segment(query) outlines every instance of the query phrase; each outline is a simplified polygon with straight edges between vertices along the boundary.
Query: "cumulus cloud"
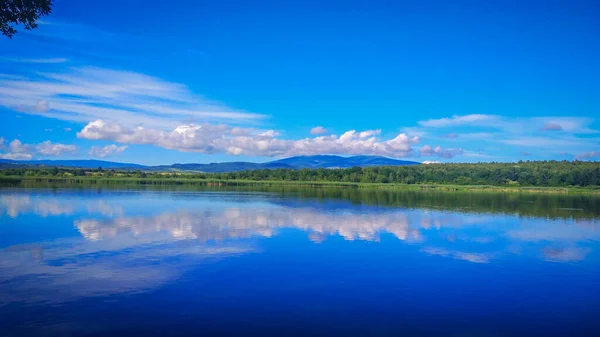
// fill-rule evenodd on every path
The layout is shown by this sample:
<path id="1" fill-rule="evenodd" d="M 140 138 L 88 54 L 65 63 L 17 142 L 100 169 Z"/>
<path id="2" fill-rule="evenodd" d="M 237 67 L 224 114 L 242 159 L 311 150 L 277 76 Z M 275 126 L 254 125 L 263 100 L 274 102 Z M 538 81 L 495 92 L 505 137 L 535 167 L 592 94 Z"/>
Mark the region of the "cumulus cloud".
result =
<path id="1" fill-rule="evenodd" d="M 49 156 L 59 156 L 66 153 L 74 153 L 78 148 L 74 145 L 68 145 L 57 143 L 53 143 L 49 141 L 45 141 L 36 145 L 36 149 L 37 153 L 42 155 Z"/>
<path id="2" fill-rule="evenodd" d="M 19 140 L 15 138 L 9 145 L 7 149 L 6 153 L 0 154 L 0 158 L 6 159 L 17 160 L 28 160 L 32 158 L 32 149 L 30 145 L 24 144 Z"/>
<path id="3" fill-rule="evenodd" d="M 80 138 L 95 140 L 106 140 L 113 141 L 123 144 L 148 144 L 170 149 L 189 152 L 195 152 L 211 154 L 216 153 L 224 153 L 232 155 L 267 156 L 284 156 L 326 154 L 345 154 L 358 155 L 362 154 L 379 155 L 391 157 L 405 157 L 415 153 L 410 145 L 418 143 L 419 137 L 410 137 L 405 134 L 399 134 L 395 138 L 387 140 L 381 140 L 376 137 L 380 132 L 379 130 L 368 130 L 360 132 L 354 130 L 348 131 L 339 136 L 333 135 L 295 140 L 277 138 L 278 133 L 274 131 L 258 132 L 252 129 L 235 128 L 222 124 L 182 125 L 171 131 L 166 131 L 141 127 L 131 128 L 101 120 L 97 120 L 88 124 L 76 135 Z"/>
<path id="4" fill-rule="evenodd" d="M 589 151 L 591 152 L 587 152 L 581 153 L 575 156 L 575 160 L 586 159 L 590 159 L 599 158 L 600 156 L 600 151 Z"/>
<path id="5" fill-rule="evenodd" d="M 419 149 L 419 151 L 421 156 L 433 156 L 435 155 L 444 158 L 451 158 L 455 156 L 463 154 L 463 150 L 459 148 L 442 148 L 438 146 L 434 148 L 428 145 L 425 145 Z"/>
<path id="6" fill-rule="evenodd" d="M 110 145 L 109 145 L 102 147 L 100 147 L 92 146 L 89 151 L 89 155 L 96 157 L 104 158 L 110 156 L 122 153 L 124 151 L 127 149 L 127 146 L 118 146 L 114 144 Z"/>
<path id="7" fill-rule="evenodd" d="M 316 126 L 310 130 L 310 134 L 315 135 L 320 135 L 329 133 L 327 129 L 321 126 Z"/>
<path id="8" fill-rule="evenodd" d="M 15 160 L 31 160 L 35 154 L 46 156 L 59 156 L 66 153 L 72 153 L 78 148 L 74 145 L 67 145 L 59 143 L 54 143 L 47 141 L 37 144 L 25 144 L 16 138 L 7 146 L 0 146 L 0 148 L 5 153 L 0 153 L 0 158 Z"/>
<path id="9" fill-rule="evenodd" d="M 217 102 L 211 101 L 193 93 L 184 85 L 170 82 L 151 76 L 133 72 L 91 67 L 67 68 L 59 73 L 37 73 L 33 78 L 0 78 L 0 105 L 30 114 L 38 114 L 63 120 L 86 123 L 100 118 L 113 121 L 132 127 L 140 124 L 161 129 L 175 127 L 185 121 L 193 121 L 197 120 L 210 121 L 232 120 L 238 123 L 255 121 L 266 116 L 237 110 Z M 48 102 L 52 103 L 51 110 Z"/>
<path id="10" fill-rule="evenodd" d="M 422 164 L 439 164 L 442 162 L 438 161 L 433 161 L 425 160 L 427 161 L 423 161 Z"/>

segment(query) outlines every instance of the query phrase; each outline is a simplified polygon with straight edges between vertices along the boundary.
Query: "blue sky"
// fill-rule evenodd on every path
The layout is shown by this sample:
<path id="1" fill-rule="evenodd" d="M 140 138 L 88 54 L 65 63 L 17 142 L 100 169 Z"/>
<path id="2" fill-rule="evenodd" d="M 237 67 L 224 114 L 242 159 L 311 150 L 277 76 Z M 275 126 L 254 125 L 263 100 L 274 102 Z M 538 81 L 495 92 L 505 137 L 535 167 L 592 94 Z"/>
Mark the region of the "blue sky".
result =
<path id="1" fill-rule="evenodd" d="M 281 157 L 316 154 L 377 155 L 420 161 L 463 162 L 556 159 L 600 159 L 600 64 L 600 5 L 594 1 L 461 1 L 450 4 L 446 1 L 268 1 L 257 3 L 229 1 L 85 1 L 55 0 L 53 11 L 35 31 L 20 31 L 12 39 L 0 38 L 0 157 L 11 159 L 76 159 L 93 158 L 148 164 L 168 164 L 176 162 L 263 161 Z"/>

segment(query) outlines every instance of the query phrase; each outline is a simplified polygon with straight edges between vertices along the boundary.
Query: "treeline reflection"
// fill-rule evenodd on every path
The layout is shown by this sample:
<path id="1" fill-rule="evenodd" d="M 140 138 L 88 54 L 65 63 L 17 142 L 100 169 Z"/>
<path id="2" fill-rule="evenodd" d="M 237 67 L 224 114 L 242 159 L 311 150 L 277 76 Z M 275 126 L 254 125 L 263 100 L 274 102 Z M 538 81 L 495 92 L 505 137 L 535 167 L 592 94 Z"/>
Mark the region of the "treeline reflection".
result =
<path id="1" fill-rule="evenodd" d="M 357 205 L 373 205 L 386 207 L 428 209 L 470 213 L 506 214 L 530 217 L 535 217 L 553 219 L 593 219 L 600 218 L 600 196 L 581 194 L 566 194 L 478 192 L 411 191 L 374 190 L 347 188 L 307 188 L 288 186 L 263 187 L 259 186 L 248 187 L 240 186 L 214 188 L 208 187 L 199 188 L 171 187 L 165 191 L 154 189 L 162 193 L 178 193 L 192 191 L 191 196 L 196 192 L 223 192 L 266 193 L 261 199 L 276 200 L 284 196 L 287 202 L 312 200 L 325 203 L 336 200 Z M 20 210 L 34 206 L 28 201 L 32 198 L 23 192 L 5 195 L 0 195 L 0 205 L 9 216 L 16 216 Z M 54 205 L 40 205 L 37 214 L 44 215 L 56 214 L 61 211 Z M 83 191 L 88 194 L 100 195 L 104 192 L 113 193 L 111 188 L 71 190 L 74 195 Z M 70 193 L 64 190 L 60 193 Z"/>

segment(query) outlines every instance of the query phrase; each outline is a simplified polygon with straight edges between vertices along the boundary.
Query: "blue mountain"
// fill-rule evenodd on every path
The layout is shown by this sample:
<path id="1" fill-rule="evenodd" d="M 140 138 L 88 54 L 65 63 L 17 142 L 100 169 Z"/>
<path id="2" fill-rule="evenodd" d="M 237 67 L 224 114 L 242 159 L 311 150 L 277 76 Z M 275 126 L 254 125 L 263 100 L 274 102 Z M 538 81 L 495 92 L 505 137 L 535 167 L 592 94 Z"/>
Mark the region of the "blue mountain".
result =
<path id="1" fill-rule="evenodd" d="M 97 168 L 110 169 L 136 170 L 157 171 L 187 171 L 212 173 L 262 169 L 276 169 L 280 168 L 287 169 L 318 168 L 339 168 L 379 166 L 394 166 L 417 165 L 421 163 L 411 161 L 407 161 L 378 156 L 361 156 L 345 157 L 330 155 L 318 155 L 314 156 L 297 156 L 263 163 L 243 162 L 230 162 L 203 164 L 193 163 L 152 166 L 147 166 L 130 163 L 124 163 L 96 160 L 38 160 L 20 161 L 0 159 L 0 168 L 21 167 L 55 167 Z"/>
<path id="2" fill-rule="evenodd" d="M 137 164 L 106 161 L 98 160 L 29 160 L 21 161 L 4 159 L 0 159 L 0 167 L 6 168 L 7 167 L 21 167 L 25 166 L 40 167 L 64 167 L 87 168 L 96 168 L 101 167 L 107 169 L 143 169 L 148 167 L 146 166 Z"/>
<path id="3" fill-rule="evenodd" d="M 282 159 L 271 163 L 277 163 L 284 164 L 300 168 L 346 168 L 358 166 L 360 167 L 377 166 L 396 166 L 415 165 L 420 163 L 412 161 L 407 161 L 401 160 L 378 156 L 362 156 L 344 157 L 332 155 L 317 155 L 313 156 L 299 156 Z"/>

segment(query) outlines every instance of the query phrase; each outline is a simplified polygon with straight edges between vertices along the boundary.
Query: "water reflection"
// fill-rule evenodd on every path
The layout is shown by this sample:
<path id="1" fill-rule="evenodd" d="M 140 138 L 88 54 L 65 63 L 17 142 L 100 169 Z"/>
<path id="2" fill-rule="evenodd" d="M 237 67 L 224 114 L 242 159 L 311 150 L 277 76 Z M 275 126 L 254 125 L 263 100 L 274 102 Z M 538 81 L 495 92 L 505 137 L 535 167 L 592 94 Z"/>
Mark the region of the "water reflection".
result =
<path id="1" fill-rule="evenodd" d="M 33 198 L 28 195 L 2 195 L 0 198 L 0 203 L 6 214 L 10 217 L 15 218 L 22 214 L 32 213 L 40 216 L 41 217 L 46 217 L 52 215 L 67 215 L 73 213 L 74 205 L 69 202 L 60 202 L 55 198 Z"/>
<path id="2" fill-rule="evenodd" d="M 342 201 L 320 201 L 268 194 L 168 193 L 92 193 L 62 192 L 58 193 L 15 191 L 3 193 L 0 197 L 3 224 L 0 230 L 5 238 L 17 236 L 28 223 L 19 219 L 32 215 L 44 219 L 44 226 L 31 228 L 32 233 L 50 226 L 75 228 L 79 235 L 64 235 L 41 241 L 2 244 L 0 252 L 0 304 L 19 302 L 64 302 L 86 297 L 147 291 L 177 278 L 188 269 L 207 259 L 222 258 L 261 251 L 260 239 L 277 237 L 287 231 L 299 234 L 316 244 L 325 244 L 332 240 L 379 242 L 383 240 L 394 240 L 401 244 L 413 246 L 425 256 L 474 263 L 490 263 L 503 258 L 532 258 L 559 263 L 583 261 L 591 256 L 597 247 L 600 236 L 597 218 L 564 217 L 551 220 L 541 217 L 524 217 L 481 212 L 473 213 L 444 209 L 395 208 L 354 204 Z"/>

